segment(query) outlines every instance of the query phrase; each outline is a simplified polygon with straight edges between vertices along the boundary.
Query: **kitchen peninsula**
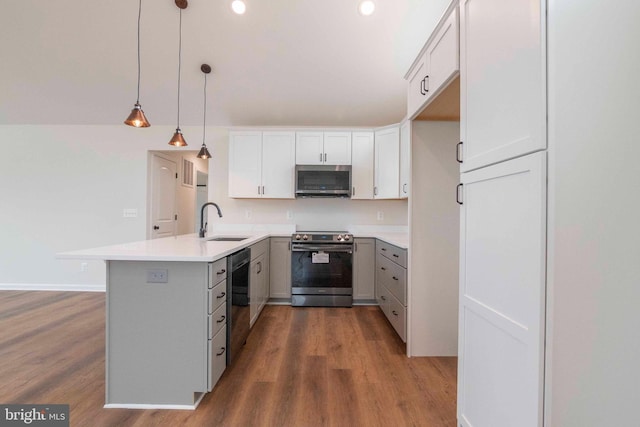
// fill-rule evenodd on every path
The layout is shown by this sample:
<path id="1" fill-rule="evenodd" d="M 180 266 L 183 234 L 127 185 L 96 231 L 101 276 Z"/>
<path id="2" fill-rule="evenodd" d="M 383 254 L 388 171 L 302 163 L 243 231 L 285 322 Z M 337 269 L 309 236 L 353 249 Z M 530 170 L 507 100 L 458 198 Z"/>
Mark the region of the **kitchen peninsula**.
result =
<path id="1" fill-rule="evenodd" d="M 226 305 L 231 303 L 226 284 L 228 275 L 226 257 L 244 248 L 268 248 L 269 237 L 290 237 L 286 232 L 272 233 L 262 232 L 237 233 L 230 237 L 243 237 L 238 241 L 215 241 L 216 235 L 201 239 L 195 234 L 149 240 L 58 254 L 59 258 L 104 260 L 107 264 L 106 293 L 106 352 L 105 365 L 106 375 L 105 408 L 118 408 L 195 409 L 206 392 L 211 391 L 226 367 Z M 364 237 L 377 238 L 406 249 L 408 241 L 406 233 L 362 233 Z M 265 302 L 269 294 L 267 283 Z"/>

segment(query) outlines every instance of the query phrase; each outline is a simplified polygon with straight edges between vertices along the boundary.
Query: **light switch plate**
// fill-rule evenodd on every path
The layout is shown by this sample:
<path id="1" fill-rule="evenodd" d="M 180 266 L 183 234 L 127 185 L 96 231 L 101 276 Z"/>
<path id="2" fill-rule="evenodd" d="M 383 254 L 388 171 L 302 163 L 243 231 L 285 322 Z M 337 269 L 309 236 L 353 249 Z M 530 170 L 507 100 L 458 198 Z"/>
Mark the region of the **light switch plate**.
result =
<path id="1" fill-rule="evenodd" d="M 123 211 L 123 217 L 126 218 L 136 218 L 138 215 L 138 210 L 134 208 L 124 208 Z"/>

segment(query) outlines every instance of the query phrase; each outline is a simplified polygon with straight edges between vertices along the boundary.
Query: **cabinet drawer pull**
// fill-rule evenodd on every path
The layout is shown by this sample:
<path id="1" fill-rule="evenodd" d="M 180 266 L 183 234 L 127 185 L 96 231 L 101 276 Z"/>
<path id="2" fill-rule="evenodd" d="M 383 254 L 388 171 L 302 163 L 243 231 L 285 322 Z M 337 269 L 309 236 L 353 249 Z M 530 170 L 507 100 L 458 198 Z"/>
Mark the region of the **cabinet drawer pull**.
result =
<path id="1" fill-rule="evenodd" d="M 392 254 L 393 257 L 398 258 L 399 258 L 399 255 L 397 254 Z"/>
<path id="2" fill-rule="evenodd" d="M 399 279 L 397 277 L 393 276 L 392 279 L 398 281 Z"/>
<path id="3" fill-rule="evenodd" d="M 382 249 L 381 247 L 381 251 L 386 251 L 387 249 L 383 247 Z"/>
<path id="4" fill-rule="evenodd" d="M 381 270 L 386 271 L 386 268 L 385 267 L 381 267 Z"/>
<path id="5" fill-rule="evenodd" d="M 392 314 L 395 316 L 398 316 L 398 313 L 394 310 L 392 310 Z"/>
<path id="6" fill-rule="evenodd" d="M 223 298 L 227 295 L 225 294 L 227 293 L 223 292 L 215 298 L 219 299 Z"/>
<path id="7" fill-rule="evenodd" d="M 223 314 L 220 319 L 215 322 L 220 323 L 224 322 L 224 321 L 226 318 L 225 314 L 224 316 Z"/>
<path id="8" fill-rule="evenodd" d="M 220 275 L 226 273 L 226 269 L 222 269 L 220 270 L 215 274 Z"/>
<path id="9" fill-rule="evenodd" d="M 225 347 L 221 347 L 220 350 L 222 350 L 218 353 L 216 353 L 216 356 L 220 356 L 224 354 L 226 350 L 226 348 Z"/>
<path id="10" fill-rule="evenodd" d="M 385 296 L 381 296 L 381 299 L 384 301 L 386 301 L 386 297 Z"/>

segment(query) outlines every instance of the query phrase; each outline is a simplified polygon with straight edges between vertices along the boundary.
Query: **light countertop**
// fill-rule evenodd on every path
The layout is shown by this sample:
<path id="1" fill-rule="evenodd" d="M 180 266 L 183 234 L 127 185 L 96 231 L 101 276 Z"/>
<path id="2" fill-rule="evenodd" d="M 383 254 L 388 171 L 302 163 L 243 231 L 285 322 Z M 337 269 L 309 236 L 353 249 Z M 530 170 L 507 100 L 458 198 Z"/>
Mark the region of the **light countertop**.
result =
<path id="1" fill-rule="evenodd" d="M 245 233 L 240 232 L 210 235 L 203 239 L 194 234 L 140 241 L 115 245 L 61 253 L 56 256 L 61 259 L 71 259 L 137 261 L 175 261 L 198 262 L 211 262 L 217 260 L 269 237 L 289 237 L 290 235 L 279 232 L 253 231 Z M 354 234 L 356 238 L 364 237 L 376 238 L 404 249 L 408 249 L 408 233 L 371 231 Z M 215 241 L 207 240 L 217 236 L 241 237 L 247 237 L 244 241 Z"/>

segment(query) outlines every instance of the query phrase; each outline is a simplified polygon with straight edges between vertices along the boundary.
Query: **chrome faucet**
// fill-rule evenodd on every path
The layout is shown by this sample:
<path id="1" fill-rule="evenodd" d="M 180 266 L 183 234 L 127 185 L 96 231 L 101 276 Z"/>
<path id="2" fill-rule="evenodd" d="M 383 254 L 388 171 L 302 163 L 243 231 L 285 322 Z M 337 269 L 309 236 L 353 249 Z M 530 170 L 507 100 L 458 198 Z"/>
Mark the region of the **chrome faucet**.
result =
<path id="1" fill-rule="evenodd" d="M 208 223 L 204 223 L 204 213 L 205 209 L 208 205 L 212 205 L 216 207 L 219 217 L 223 216 L 221 211 L 219 207 L 216 203 L 212 202 L 208 202 L 204 204 L 203 205 L 201 209 L 201 219 L 199 235 L 200 238 L 204 238 L 206 234 L 206 231 Z"/>

